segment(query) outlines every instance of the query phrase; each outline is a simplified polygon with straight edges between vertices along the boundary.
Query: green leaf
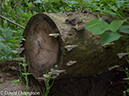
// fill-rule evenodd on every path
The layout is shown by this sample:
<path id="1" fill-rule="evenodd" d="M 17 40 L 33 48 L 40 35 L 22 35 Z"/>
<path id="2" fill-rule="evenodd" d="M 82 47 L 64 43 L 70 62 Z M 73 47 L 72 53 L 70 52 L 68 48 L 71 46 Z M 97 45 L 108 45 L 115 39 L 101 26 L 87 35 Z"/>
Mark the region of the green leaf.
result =
<path id="1" fill-rule="evenodd" d="M 119 27 L 119 29 L 129 29 L 129 25 L 121 25 L 123 26 Z"/>
<path id="2" fill-rule="evenodd" d="M 32 3 L 42 3 L 41 0 L 37 0 Z"/>
<path id="3" fill-rule="evenodd" d="M 19 12 L 24 13 L 24 12 L 20 7 L 18 8 Z"/>
<path id="4" fill-rule="evenodd" d="M 8 37 L 6 40 L 10 42 L 17 42 L 17 37 Z"/>
<path id="5" fill-rule="evenodd" d="M 26 41 L 26 39 L 24 38 L 21 39 L 24 41 Z"/>
<path id="6" fill-rule="evenodd" d="M 122 25 L 119 29 L 120 32 L 129 34 L 129 25 Z"/>
<path id="7" fill-rule="evenodd" d="M 26 0 L 23 1 L 27 4 L 25 5 L 28 5 L 28 1 Z"/>
<path id="8" fill-rule="evenodd" d="M 12 50 L 8 45 L 4 45 L 3 49 L 5 50 L 3 50 L 5 55 L 6 56 L 11 53 L 11 49 Z"/>
<path id="9" fill-rule="evenodd" d="M 17 64 L 22 65 L 24 63 L 19 63 Z"/>
<path id="10" fill-rule="evenodd" d="M 101 42 L 102 44 L 107 43 L 109 43 L 113 41 L 118 40 L 121 36 L 121 35 L 117 33 L 111 33 L 113 32 L 109 33 L 103 33 L 101 36 Z"/>
<path id="11" fill-rule="evenodd" d="M 16 83 L 20 83 L 19 79 L 17 80 L 13 80 L 10 82 Z"/>
<path id="12" fill-rule="evenodd" d="M 3 25 L 5 28 L 8 27 L 8 23 L 7 20 L 4 20 L 4 25 Z"/>
<path id="13" fill-rule="evenodd" d="M 127 89 L 126 92 L 129 92 L 129 89 Z"/>
<path id="14" fill-rule="evenodd" d="M 5 43 L 9 46 L 15 45 L 12 43 Z"/>
<path id="15" fill-rule="evenodd" d="M 120 32 L 129 34 L 129 29 L 122 29 L 118 31 L 120 31 Z"/>
<path id="16" fill-rule="evenodd" d="M 11 51 L 13 52 L 11 53 L 18 54 L 18 51 L 14 50 Z"/>
<path id="17" fill-rule="evenodd" d="M 28 4 L 29 9 L 31 7 L 33 6 L 30 4 Z"/>
<path id="18" fill-rule="evenodd" d="M 32 73 L 22 73 L 22 75 L 32 75 Z"/>
<path id="19" fill-rule="evenodd" d="M 86 28 L 90 31 L 92 31 L 93 34 L 101 34 L 105 32 L 105 31 L 109 29 L 109 24 L 108 23 L 104 21 L 100 21 L 99 19 L 96 19 L 92 20 L 85 24 Z"/>
<path id="20" fill-rule="evenodd" d="M 6 53 L 5 50 L 1 49 L 0 48 L 0 53 L 5 57 L 6 57 Z"/>
<path id="21" fill-rule="evenodd" d="M 4 60 L 4 56 L 2 56 L 1 55 L 0 60 Z"/>
<path id="22" fill-rule="evenodd" d="M 1 35 L 0 37 L 0 41 L 4 41 L 3 37 Z"/>
<path id="23" fill-rule="evenodd" d="M 0 31 L 3 31 L 4 29 L 0 27 Z"/>
<path id="24" fill-rule="evenodd" d="M 120 9 L 121 5 L 122 7 L 125 1 L 126 3 L 126 0 L 118 0 L 115 2 Z"/>
<path id="25" fill-rule="evenodd" d="M 121 27 L 124 22 L 124 20 L 115 20 L 111 22 L 110 26 L 110 30 L 114 32 L 115 32 L 119 29 L 120 25 Z"/>
<path id="26" fill-rule="evenodd" d="M 107 9 L 103 10 L 103 12 L 105 12 L 113 16 L 117 16 L 117 14 L 116 13 L 111 11 L 112 10 L 105 10 Z"/>
<path id="27" fill-rule="evenodd" d="M 78 3 L 77 1 L 73 0 L 69 1 L 66 2 L 73 4 Z"/>
<path id="28" fill-rule="evenodd" d="M 10 37 L 14 34 L 12 32 L 8 30 L 4 30 L 3 32 L 2 30 L 2 34 L 5 38 L 6 40 L 9 36 Z"/>
<path id="29" fill-rule="evenodd" d="M 115 10 L 113 11 L 117 12 L 118 8 L 114 6 L 113 5 L 112 10 Z"/>
<path id="30" fill-rule="evenodd" d="M 85 24 L 86 28 L 90 31 L 92 30 L 92 28 L 98 24 L 99 24 L 99 20 L 97 19 L 93 19 L 95 20 L 92 20 Z"/>
<path id="31" fill-rule="evenodd" d="M 122 80 L 129 80 L 129 78 L 125 78 Z"/>
<path id="32" fill-rule="evenodd" d="M 3 42 L 0 42 L 0 48 L 3 48 L 5 45 Z"/>

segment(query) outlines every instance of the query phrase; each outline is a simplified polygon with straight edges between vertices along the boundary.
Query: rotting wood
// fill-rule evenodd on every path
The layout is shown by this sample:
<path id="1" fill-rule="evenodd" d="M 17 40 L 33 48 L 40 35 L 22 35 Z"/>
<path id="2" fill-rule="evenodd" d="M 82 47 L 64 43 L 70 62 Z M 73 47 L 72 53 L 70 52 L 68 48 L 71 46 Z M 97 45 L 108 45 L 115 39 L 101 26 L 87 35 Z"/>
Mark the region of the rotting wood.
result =
<path id="1" fill-rule="evenodd" d="M 40 13 L 35 15 L 29 20 L 29 21 L 24 31 L 24 32 L 23 36 L 26 40 L 23 45 L 25 49 L 23 52 L 26 56 L 29 61 L 30 70 L 36 78 L 43 75 L 43 73 L 48 71 L 52 68 L 54 68 L 54 65 L 58 65 L 58 69 L 65 70 L 67 71 L 63 74 L 59 75 L 58 78 L 62 78 L 77 77 L 87 76 L 95 74 L 98 74 L 103 71 L 106 70 L 112 66 L 117 65 L 122 65 L 127 63 L 127 62 L 124 58 L 120 59 L 118 58 L 117 54 L 121 52 L 125 52 L 128 45 L 128 39 L 126 38 L 121 38 L 113 43 L 112 45 L 107 48 L 103 48 L 100 39 L 100 35 L 93 35 L 92 32 L 87 31 L 85 27 L 79 30 L 74 29 L 73 25 L 74 26 L 79 26 L 80 24 L 83 25 L 93 19 L 97 19 L 97 17 L 93 14 L 89 13 L 88 15 L 84 13 L 75 13 L 74 12 L 72 16 L 68 16 L 65 14 L 52 14 L 54 13 L 44 14 Z M 69 51 L 64 47 L 69 45 L 77 45 L 77 47 L 76 47 Z M 57 33 L 60 35 L 56 38 L 52 37 L 48 34 L 55 34 Z M 68 66 L 70 61 L 76 61 L 76 63 L 72 64 L 70 62 L 71 66 Z M 70 20 L 70 23 L 65 21 Z M 75 16 L 75 19 L 68 19 L 70 18 L 74 18 Z"/>

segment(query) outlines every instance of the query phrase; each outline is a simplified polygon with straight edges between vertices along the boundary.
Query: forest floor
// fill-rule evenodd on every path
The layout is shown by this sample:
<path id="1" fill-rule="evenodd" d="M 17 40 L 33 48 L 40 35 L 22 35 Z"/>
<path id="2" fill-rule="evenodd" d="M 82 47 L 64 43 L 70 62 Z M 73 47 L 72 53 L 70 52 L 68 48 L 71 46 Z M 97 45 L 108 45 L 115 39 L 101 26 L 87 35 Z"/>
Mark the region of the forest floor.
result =
<path id="1" fill-rule="evenodd" d="M 20 76 L 19 67 L 18 63 L 14 60 L 15 61 L 11 60 L 13 61 L 7 61 L 0 63 L 0 96 L 21 96 L 20 92 L 22 91 L 20 90 L 24 91 L 27 89 L 19 83 L 15 83 L 11 82 L 14 80 L 18 80 L 20 78 L 17 76 Z M 13 93 L 16 92 L 18 93 Z"/>
<path id="2" fill-rule="evenodd" d="M 49 96 L 123 96 L 123 91 L 126 90 L 125 87 L 127 85 L 123 78 L 125 78 L 125 74 L 123 71 L 119 71 L 115 69 L 116 70 L 106 71 L 99 75 L 89 76 L 84 77 L 80 78 L 68 78 L 56 80 L 55 79 L 54 84 L 51 89 L 49 93 Z M 19 79 L 18 77 L 20 74 L 19 70 L 19 66 L 17 62 L 15 61 L 6 61 L 8 62 L 4 62 L 0 63 L 0 96 L 22 96 L 20 95 L 14 95 L 9 94 L 9 92 L 24 91 L 27 89 L 19 83 L 14 83 L 10 81 Z M 42 82 L 38 82 L 43 85 Z M 40 96 L 38 95 L 32 95 L 35 96 Z M 31 82 L 36 82 L 32 80 Z M 50 82 L 51 83 L 53 80 Z M 4 94 L 2 93 L 5 92 Z M 29 79 L 31 79 L 30 77 Z M 31 88 L 30 89 L 31 91 Z"/>

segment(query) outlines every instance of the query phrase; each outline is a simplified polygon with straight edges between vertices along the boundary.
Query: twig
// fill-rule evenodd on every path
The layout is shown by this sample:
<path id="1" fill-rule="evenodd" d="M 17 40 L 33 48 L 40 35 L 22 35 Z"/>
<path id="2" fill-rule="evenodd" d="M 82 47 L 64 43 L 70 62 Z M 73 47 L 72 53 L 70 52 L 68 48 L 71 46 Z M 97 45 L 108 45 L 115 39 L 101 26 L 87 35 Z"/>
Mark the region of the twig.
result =
<path id="1" fill-rule="evenodd" d="M 8 21 L 9 22 L 13 23 L 13 24 L 18 26 L 22 28 L 22 29 L 26 29 L 24 27 L 8 19 L 1 15 L 0 16 L 0 17 Z"/>
<path id="2" fill-rule="evenodd" d="M 81 12 L 83 12 L 83 0 L 81 0 Z"/>
<path id="3" fill-rule="evenodd" d="M 47 11 L 43 3 L 43 7 L 46 13 L 47 13 Z"/>

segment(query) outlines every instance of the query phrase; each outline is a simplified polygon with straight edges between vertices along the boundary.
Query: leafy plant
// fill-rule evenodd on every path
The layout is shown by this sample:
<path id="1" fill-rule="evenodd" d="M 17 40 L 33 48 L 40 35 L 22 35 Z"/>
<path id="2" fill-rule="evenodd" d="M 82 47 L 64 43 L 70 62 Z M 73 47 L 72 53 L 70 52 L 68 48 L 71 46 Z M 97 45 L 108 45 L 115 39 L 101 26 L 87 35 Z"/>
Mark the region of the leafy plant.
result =
<path id="1" fill-rule="evenodd" d="M 101 41 L 102 45 L 104 43 L 109 43 L 113 41 L 117 40 L 123 35 L 118 34 L 117 31 L 122 25 L 125 21 L 126 20 L 115 20 L 113 21 L 109 24 L 101 19 L 96 19 L 92 20 L 89 22 L 85 24 L 87 29 L 90 31 L 92 31 L 93 34 L 102 34 L 101 37 Z M 104 32 L 107 31 L 109 32 Z"/>
<path id="2" fill-rule="evenodd" d="M 120 32 L 124 33 L 129 34 L 129 25 L 122 25 L 119 29 Z"/>
<path id="3" fill-rule="evenodd" d="M 22 85 L 26 87 L 26 92 L 23 93 L 25 94 L 23 95 L 28 96 L 27 92 L 29 88 L 29 84 L 28 86 L 29 82 L 28 75 L 32 75 L 32 73 L 30 73 L 27 67 L 28 66 L 25 59 L 24 58 L 23 63 L 19 63 L 19 68 L 20 74 L 19 79 Z M 21 70 L 21 65 L 23 67 L 24 71 L 23 73 Z M 23 81 L 23 77 L 25 80 L 25 84 Z M 16 82 L 17 82 L 17 81 L 16 80 Z"/>
<path id="4" fill-rule="evenodd" d="M 28 92 L 29 87 L 28 83 L 29 85 L 28 75 L 32 75 L 32 73 L 29 73 L 29 69 L 27 72 L 27 65 L 25 59 L 22 60 L 24 61 L 19 63 L 19 67 L 20 75 L 18 80 L 13 80 L 10 82 L 19 83 L 21 84 L 22 87 L 22 85 L 26 87 L 26 91 L 21 93 L 21 95 L 28 96 L 29 96 L 27 92 Z M 23 73 L 21 70 L 21 65 L 23 67 L 24 71 Z M 24 84 L 23 79 L 25 79 L 25 83 Z"/>
<path id="5" fill-rule="evenodd" d="M 40 89 L 39 87 L 39 89 L 42 96 L 48 96 L 48 95 L 50 91 L 51 86 L 52 87 L 54 83 L 54 78 L 52 84 L 50 85 L 49 83 L 51 79 L 52 74 L 52 70 L 51 68 L 51 72 L 47 73 L 42 76 L 44 76 L 44 80 L 46 88 L 46 91 L 44 88 L 43 93 Z"/>
<path id="6" fill-rule="evenodd" d="M 128 68 L 124 68 L 126 69 L 124 70 L 127 77 L 123 79 L 126 80 L 128 85 L 129 85 L 129 69 Z M 128 89 L 127 86 L 125 91 L 123 91 L 123 96 L 127 96 L 127 93 L 129 93 L 129 87 Z M 127 58 L 127 60 L 129 64 L 129 60 Z"/>
<path id="7" fill-rule="evenodd" d="M 4 60 L 13 59 L 11 58 L 15 55 L 18 55 L 18 51 L 14 50 L 16 49 L 16 44 L 18 44 L 20 43 L 16 40 L 19 39 L 15 36 L 13 34 L 14 31 L 9 29 L 10 28 L 2 29 L 4 28 L 0 28 L 0 57 L 1 55 L 0 60 Z"/>

